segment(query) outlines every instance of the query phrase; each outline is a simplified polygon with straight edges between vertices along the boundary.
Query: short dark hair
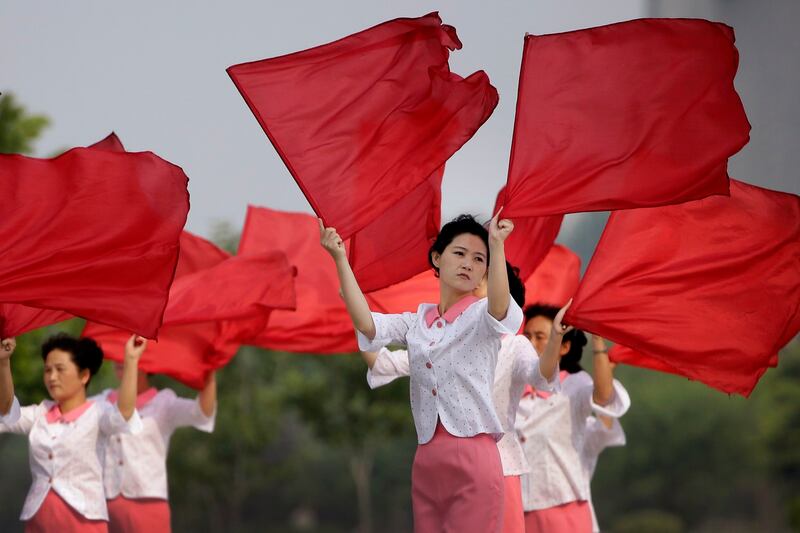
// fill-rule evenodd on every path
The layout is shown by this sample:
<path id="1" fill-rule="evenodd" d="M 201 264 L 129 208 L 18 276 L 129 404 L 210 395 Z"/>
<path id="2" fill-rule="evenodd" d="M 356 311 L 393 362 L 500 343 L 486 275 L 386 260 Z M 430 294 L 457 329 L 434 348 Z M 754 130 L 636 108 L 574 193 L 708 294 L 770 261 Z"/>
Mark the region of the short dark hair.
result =
<path id="1" fill-rule="evenodd" d="M 432 254 L 435 252 L 442 254 L 446 248 L 458 235 L 465 234 L 471 234 L 481 238 L 486 247 L 487 259 L 487 265 L 489 260 L 488 253 L 489 255 L 488 233 L 487 229 L 476 220 L 472 215 L 466 214 L 462 214 L 449 222 L 442 227 L 428 252 L 428 261 L 430 265 L 434 270 L 437 278 L 439 274 L 439 269 L 433 264 Z"/>
<path id="2" fill-rule="evenodd" d="M 561 357 L 559 364 L 561 370 L 565 370 L 572 375 L 583 370 L 580 361 L 582 357 L 583 349 L 586 345 L 588 341 L 585 334 L 581 330 L 573 329 L 562 337 L 562 344 L 568 341 L 570 342 L 570 349 L 565 355 Z M 525 308 L 525 317 L 526 323 L 533 318 L 537 316 L 542 316 L 552 321 L 554 321 L 559 309 L 553 306 L 539 303 L 535 303 Z"/>
<path id="3" fill-rule="evenodd" d="M 509 289 L 511 296 L 518 305 L 523 309 L 525 304 L 526 290 L 525 286 L 519 275 L 520 270 L 512 265 L 506 260 L 508 283 L 509 281 Z"/>
<path id="4" fill-rule="evenodd" d="M 49 337 L 43 344 L 41 350 L 41 354 L 44 361 L 50 352 L 56 349 L 64 351 L 69 353 L 74 364 L 78 367 L 79 371 L 85 370 L 89 370 L 90 374 L 90 380 L 99 370 L 103 361 L 104 355 L 102 350 L 95 340 L 87 337 L 81 338 L 75 338 L 68 334 L 62 332 Z"/>

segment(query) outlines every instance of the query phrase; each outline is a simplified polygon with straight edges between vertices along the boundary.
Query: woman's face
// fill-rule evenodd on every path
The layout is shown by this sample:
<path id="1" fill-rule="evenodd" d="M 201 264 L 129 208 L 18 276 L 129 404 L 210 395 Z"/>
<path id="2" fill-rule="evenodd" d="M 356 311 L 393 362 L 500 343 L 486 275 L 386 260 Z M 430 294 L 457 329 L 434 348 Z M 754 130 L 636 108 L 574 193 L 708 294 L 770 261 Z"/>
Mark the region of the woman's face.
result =
<path id="1" fill-rule="evenodd" d="M 530 341 L 539 355 L 543 354 L 549 339 L 553 324 L 553 321 L 544 316 L 537 315 L 527 321 L 524 328 L 523 333 Z M 562 342 L 559 355 L 562 356 L 568 353 L 571 344 L 570 341 Z"/>
<path id="2" fill-rule="evenodd" d="M 433 263 L 438 267 L 440 280 L 447 285 L 461 292 L 472 292 L 477 288 L 486 275 L 488 262 L 486 246 L 481 238 L 475 235 L 465 233 L 456 236 L 441 254 L 434 252 L 432 256 Z"/>
<path id="3" fill-rule="evenodd" d="M 81 393 L 85 393 L 85 388 L 91 374 L 88 369 L 80 370 L 73 361 L 70 353 L 59 349 L 54 349 L 48 353 L 44 363 L 44 383 L 51 398 L 55 401 L 60 403 Z"/>

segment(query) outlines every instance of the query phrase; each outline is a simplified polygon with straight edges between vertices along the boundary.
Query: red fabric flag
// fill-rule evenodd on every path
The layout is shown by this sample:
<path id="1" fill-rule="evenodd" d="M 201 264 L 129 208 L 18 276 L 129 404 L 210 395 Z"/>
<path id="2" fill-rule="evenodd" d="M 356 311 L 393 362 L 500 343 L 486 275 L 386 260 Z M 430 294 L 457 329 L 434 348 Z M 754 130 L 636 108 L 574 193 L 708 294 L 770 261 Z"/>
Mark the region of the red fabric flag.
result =
<path id="1" fill-rule="evenodd" d="M 353 259 L 359 281 L 369 290 L 395 283 L 421 271 L 419 253 L 423 242 L 430 237 L 431 219 L 438 232 L 438 200 L 442 166 L 488 120 L 498 101 L 497 93 L 482 70 L 464 79 L 449 71 L 449 51 L 462 47 L 454 28 L 444 25 L 436 12 L 423 17 L 395 19 L 328 44 L 284 56 L 232 66 L 227 71 L 316 213 L 346 240 L 365 230 L 367 235 L 359 239 Z M 391 227 L 391 238 L 372 238 Z M 403 217 L 400 205 L 413 207 L 409 216 Z M 382 260 L 384 272 L 377 268 L 377 260 Z"/>
<path id="2" fill-rule="evenodd" d="M 517 217 L 513 218 L 515 228 L 505 243 L 505 252 L 507 260 L 515 267 L 520 269 L 519 275 L 522 280 L 527 280 L 545 258 L 557 238 L 563 219 L 563 214 L 543 217 Z M 497 213 L 499 209 L 503 207 L 501 218 L 510 218 L 502 202 L 505 200 L 505 187 L 498 193 L 493 213 Z"/>
<path id="3" fill-rule="evenodd" d="M 407 280 L 375 292 L 365 294 L 373 312 L 390 313 L 416 312 L 421 303 L 439 303 L 439 281 L 432 269 L 427 270 Z"/>
<path id="4" fill-rule="evenodd" d="M 728 193 L 727 160 L 748 142 L 750 127 L 733 81 L 739 63 L 732 27 L 699 19 L 643 19 L 576 31 L 525 38 L 505 206 L 509 218 L 668 205 Z"/>
<path id="5" fill-rule="evenodd" d="M 353 326 L 339 293 L 339 284 L 335 266 L 329 255 L 320 245 L 318 223 L 313 215 L 283 212 L 260 207 L 249 206 L 238 252 L 243 256 L 274 251 L 286 253 L 289 263 L 298 269 L 295 281 L 296 311 L 274 310 L 270 316 L 269 327 L 254 327 L 252 338 L 244 339 L 242 343 L 270 349 L 292 352 L 325 354 L 357 351 L 357 346 Z"/>
<path id="6" fill-rule="evenodd" d="M 151 343 L 140 361 L 140 368 L 148 372 L 168 375 L 195 389 L 202 389 L 209 372 L 226 365 L 241 345 L 242 330 L 248 331 L 254 319 L 265 325 L 272 308 L 290 309 L 294 307 L 293 272 L 284 254 L 277 252 L 241 257 L 233 257 L 204 239 L 184 232 L 179 265 L 181 274 L 172 285 L 169 302 L 158 341 Z M 111 360 L 122 361 L 124 344 L 130 334 L 125 331 L 97 324 L 89 323 L 83 333 L 101 343 L 106 354 Z"/>
<path id="7" fill-rule="evenodd" d="M 73 318 L 71 314 L 58 310 L 37 308 L 18 304 L 0 304 L 0 338 L 15 337 L 29 331 Z M 112 132 L 108 136 L 88 147 L 110 151 L 125 152 L 124 148 L 118 137 Z"/>
<path id="8" fill-rule="evenodd" d="M 540 303 L 560 307 L 564 306 L 570 298 L 574 295 L 580 280 L 580 271 L 581 261 L 579 257 L 566 246 L 555 244 L 550 249 L 547 255 L 532 275 L 525 281 L 526 293 L 526 304 Z"/>
<path id="9" fill-rule="evenodd" d="M 161 322 L 178 255 L 178 239 L 188 211 L 187 177 L 182 170 L 150 153 L 119 153 L 89 148 L 75 148 L 53 159 L 36 159 L 19 155 L 0 155 L 0 191 L 7 204 L 17 208 L 6 211 L 0 233 L 4 248 L 0 265 L 0 301 L 56 310 L 130 330 L 151 338 L 155 337 Z"/>
<path id="10" fill-rule="evenodd" d="M 731 197 L 713 197 L 674 206 L 613 212 L 565 319 L 567 323 L 602 336 L 673 368 L 675 372 L 723 391 L 748 396 L 765 369 L 777 362 L 776 354 L 800 329 L 800 197 L 731 180 Z"/>
<path id="11" fill-rule="evenodd" d="M 349 239 L 349 260 L 362 291 L 367 292 L 376 291 L 410 278 L 430 268 L 427 257 L 429 249 L 436 237 L 440 227 L 441 185 L 444 167 L 435 172 L 428 180 L 388 209 L 377 219 Z"/>

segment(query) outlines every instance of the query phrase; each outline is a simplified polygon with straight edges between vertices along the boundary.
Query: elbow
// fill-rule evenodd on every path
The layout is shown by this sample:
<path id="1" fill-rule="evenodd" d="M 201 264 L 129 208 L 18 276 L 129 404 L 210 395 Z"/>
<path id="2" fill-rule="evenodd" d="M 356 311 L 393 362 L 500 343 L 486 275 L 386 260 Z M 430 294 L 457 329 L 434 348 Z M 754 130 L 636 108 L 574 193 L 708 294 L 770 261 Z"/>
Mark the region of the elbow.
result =
<path id="1" fill-rule="evenodd" d="M 603 406 L 607 406 L 612 402 L 613 398 L 613 389 L 606 390 L 597 390 L 596 388 L 594 395 L 594 402 L 598 405 Z"/>

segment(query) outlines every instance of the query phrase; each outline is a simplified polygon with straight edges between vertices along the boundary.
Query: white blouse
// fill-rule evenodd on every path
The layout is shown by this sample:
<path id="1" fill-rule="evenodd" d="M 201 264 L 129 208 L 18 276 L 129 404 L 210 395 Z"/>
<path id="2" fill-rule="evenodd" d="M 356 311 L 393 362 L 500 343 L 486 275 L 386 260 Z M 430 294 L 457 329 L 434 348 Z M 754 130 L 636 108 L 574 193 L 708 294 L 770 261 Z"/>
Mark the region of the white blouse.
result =
<path id="1" fill-rule="evenodd" d="M 86 518 L 92 520 L 108 520 L 100 455 L 105 442 L 111 435 L 122 433 L 136 433 L 141 431 L 141 421 L 137 412 L 126 422 L 116 407 L 104 402 L 94 402 L 77 418 L 70 420 L 69 413 L 65 416 L 69 421 L 47 422 L 47 414 L 56 404 L 48 399 L 37 405 L 21 407 L 15 396 L 10 412 L 5 416 L 0 416 L 0 431 L 29 435 L 29 461 L 33 480 L 21 513 L 21 520 L 26 521 L 32 518 L 40 508 L 49 490 L 53 490 L 72 508 Z"/>
<path id="2" fill-rule="evenodd" d="M 597 417 L 591 416 L 586 419 L 586 439 L 582 455 L 582 462 L 584 469 L 584 473 L 590 483 L 595 471 L 598 459 L 601 452 L 608 447 L 617 447 L 626 445 L 626 437 L 622 426 L 617 418 L 612 419 L 612 428 L 607 428 Z M 599 533 L 600 530 L 593 504 L 590 489 L 589 499 L 589 503 L 592 516 L 593 528 L 593 533 Z"/>
<path id="3" fill-rule="evenodd" d="M 416 313 L 388 314 L 372 313 L 377 336 L 371 341 L 357 331 L 359 347 L 362 351 L 376 351 L 387 345 L 407 346 L 409 355 L 410 391 L 411 408 L 420 445 L 428 442 L 432 439 L 438 420 L 453 436 L 470 437 L 483 433 L 492 434 L 497 441 L 503 436 L 503 426 L 496 413 L 492 398 L 495 369 L 502 335 L 517 333 L 524 316 L 518 305 L 511 299 L 505 318 L 499 322 L 489 314 L 487 298 L 476 300 L 468 296 L 458 302 L 440 318 L 435 304 L 421 304 Z"/>
<path id="4" fill-rule="evenodd" d="M 557 369 L 549 383 L 541 374 L 538 356 L 529 340 L 522 335 L 507 335 L 502 338 L 497 363 L 493 388 L 493 402 L 505 434 L 497 444 L 505 477 L 528 473 L 529 467 L 514 427 L 517 408 L 525 386 L 530 383 L 539 390 L 558 391 L 560 387 Z M 409 374 L 409 365 L 408 352 L 403 350 L 393 351 L 382 348 L 378 354 L 372 368 L 367 370 L 367 381 L 370 387 L 374 388 L 388 384 L 395 379 Z"/>
<path id="5" fill-rule="evenodd" d="M 157 392 L 152 388 L 149 401 L 137 403 L 143 427 L 141 432 L 136 435 L 117 435 L 110 439 L 104 453 L 104 482 L 106 499 L 113 499 L 121 494 L 128 499 L 145 498 L 168 499 L 168 487 L 166 463 L 171 436 L 177 428 L 191 426 L 208 433 L 213 432 L 216 412 L 209 417 L 203 413 L 197 400 L 180 398 L 171 389 L 163 389 Z M 102 392 L 98 397 L 98 401 L 112 405 L 108 400 L 111 389 Z M 147 391 L 138 396 L 149 395 Z"/>
<path id="6" fill-rule="evenodd" d="M 542 398 L 535 394 L 524 397 L 520 402 L 516 423 L 516 428 L 530 466 L 530 472 L 521 477 L 523 504 L 525 512 L 540 510 L 575 501 L 589 500 L 589 480 L 584 469 L 582 457 L 586 440 L 586 420 L 593 412 L 616 418 L 622 416 L 630 406 L 630 398 L 624 388 L 615 379 L 613 399 L 607 406 L 599 406 L 593 402 L 593 379 L 588 373 L 583 371 L 569 375 L 561 384 L 561 393 Z"/>

